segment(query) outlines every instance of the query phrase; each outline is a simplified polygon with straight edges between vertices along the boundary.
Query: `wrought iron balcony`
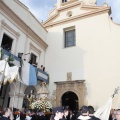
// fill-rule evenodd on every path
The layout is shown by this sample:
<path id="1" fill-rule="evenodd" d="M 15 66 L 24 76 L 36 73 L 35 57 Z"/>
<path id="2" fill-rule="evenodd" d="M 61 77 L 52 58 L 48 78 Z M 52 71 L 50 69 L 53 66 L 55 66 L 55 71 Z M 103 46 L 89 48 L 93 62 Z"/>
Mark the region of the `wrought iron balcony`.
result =
<path id="1" fill-rule="evenodd" d="M 2 57 L 2 59 L 9 58 L 10 58 L 11 55 L 12 62 L 13 64 L 19 67 L 21 67 L 21 63 L 19 62 L 21 62 L 21 58 L 18 57 L 14 55 L 8 51 L 4 49 L 1 48 L 1 50 L 0 50 L 1 51 L 2 49 L 3 55 L 2 53 L 1 55 L 1 52 L 0 52 L 0 54 L 1 56 L 2 55 Z M 48 78 L 49 75 L 44 71 L 39 68 L 36 68 L 37 74 L 36 73 L 37 77 L 36 75 L 37 79 L 37 80 L 41 81 L 48 82 L 48 80 L 49 76 Z M 35 66 L 31 64 L 34 68 Z M 29 64 L 30 64 L 30 63 L 29 62 Z M 23 63 L 23 65 L 24 65 L 24 64 Z"/>

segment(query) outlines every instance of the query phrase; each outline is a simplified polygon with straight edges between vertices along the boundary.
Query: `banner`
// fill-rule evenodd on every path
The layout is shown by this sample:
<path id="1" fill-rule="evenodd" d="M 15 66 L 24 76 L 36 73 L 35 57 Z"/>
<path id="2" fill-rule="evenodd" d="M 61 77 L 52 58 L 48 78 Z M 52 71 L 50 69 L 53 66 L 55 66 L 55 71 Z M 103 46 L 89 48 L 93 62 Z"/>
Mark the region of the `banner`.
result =
<path id="1" fill-rule="evenodd" d="M 96 117 L 101 119 L 102 120 L 108 120 L 109 118 L 110 112 L 112 105 L 112 97 L 110 97 L 110 98 L 106 104 L 102 107 L 97 110 L 94 114 Z"/>
<path id="2" fill-rule="evenodd" d="M 15 66 L 11 67 L 9 66 L 7 61 L 5 60 L 0 60 L 0 83 L 2 84 L 3 81 L 3 84 L 6 84 L 8 80 L 11 84 L 15 79 L 16 79 L 19 74 L 19 67 Z"/>
<path id="3" fill-rule="evenodd" d="M 36 68 L 27 62 L 25 61 L 23 61 L 23 64 L 21 74 L 21 78 L 23 83 L 27 85 L 37 85 L 37 81 Z"/>
<path id="4" fill-rule="evenodd" d="M 42 71 L 42 70 L 38 68 L 37 71 L 37 79 L 43 81 L 44 82 L 48 82 L 48 74 L 47 73 Z"/>

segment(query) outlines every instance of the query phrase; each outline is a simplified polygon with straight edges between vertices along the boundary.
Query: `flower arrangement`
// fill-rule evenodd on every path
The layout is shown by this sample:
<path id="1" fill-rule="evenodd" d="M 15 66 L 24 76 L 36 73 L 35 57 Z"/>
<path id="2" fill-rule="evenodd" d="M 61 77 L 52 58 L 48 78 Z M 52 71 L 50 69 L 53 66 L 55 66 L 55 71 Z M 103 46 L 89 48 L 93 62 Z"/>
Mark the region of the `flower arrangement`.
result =
<path id="1" fill-rule="evenodd" d="M 52 105 L 50 101 L 43 99 L 39 99 L 41 100 L 38 100 L 34 102 L 31 104 L 31 108 L 33 109 L 37 108 L 38 109 L 44 109 L 46 113 L 47 112 L 50 112 L 50 110 L 52 107 Z"/>

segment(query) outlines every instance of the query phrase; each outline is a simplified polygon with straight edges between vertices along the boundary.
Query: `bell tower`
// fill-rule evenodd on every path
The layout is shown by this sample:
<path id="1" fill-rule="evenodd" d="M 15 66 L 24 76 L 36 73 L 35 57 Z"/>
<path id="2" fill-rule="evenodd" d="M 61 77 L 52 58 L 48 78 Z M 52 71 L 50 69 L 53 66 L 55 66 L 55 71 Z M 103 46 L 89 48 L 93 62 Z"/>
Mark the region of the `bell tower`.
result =
<path id="1" fill-rule="evenodd" d="M 57 0 L 57 8 L 60 8 L 62 6 L 62 4 L 67 3 L 67 2 L 73 1 L 73 0 Z M 74 0 L 75 1 L 75 0 Z"/>
<path id="2" fill-rule="evenodd" d="M 67 4 L 70 4 L 74 2 L 78 2 L 79 1 L 85 5 L 96 5 L 96 0 L 57 0 L 57 8 L 59 8 Z"/>
<path id="3" fill-rule="evenodd" d="M 62 3 L 67 2 L 67 0 L 62 0 Z"/>

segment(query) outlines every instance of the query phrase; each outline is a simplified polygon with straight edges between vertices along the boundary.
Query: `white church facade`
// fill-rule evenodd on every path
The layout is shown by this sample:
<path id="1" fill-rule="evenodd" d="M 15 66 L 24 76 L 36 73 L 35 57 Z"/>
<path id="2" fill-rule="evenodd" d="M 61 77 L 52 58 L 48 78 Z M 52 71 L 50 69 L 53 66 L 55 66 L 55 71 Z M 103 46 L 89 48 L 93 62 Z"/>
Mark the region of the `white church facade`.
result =
<path id="1" fill-rule="evenodd" d="M 51 11 L 47 20 L 43 23 L 39 23 L 37 19 L 30 13 L 29 9 L 17 0 L 0 0 L 0 42 L 1 46 L 5 46 L 6 42 L 2 42 L 7 38 L 9 39 L 9 46 L 12 53 L 17 56 L 19 53 L 23 53 L 22 59 L 28 62 L 32 59 L 33 63 L 37 63 L 37 67 L 40 68 L 41 65 L 45 66 L 45 70 L 43 74 L 47 73 L 49 76 L 47 87 L 49 91 L 49 96 L 54 96 L 54 106 L 65 105 L 69 105 L 73 109 L 79 109 L 83 105 L 93 105 L 96 109 L 103 105 L 109 98 L 113 93 L 115 88 L 120 85 L 120 73 L 119 75 L 120 67 L 120 55 L 119 57 L 120 49 L 120 35 L 119 33 L 120 29 L 120 25 L 113 22 L 110 17 L 111 9 L 106 3 L 102 6 L 96 6 L 96 0 L 57 0 L 57 3 Z M 31 89 L 37 92 L 40 86 L 39 84 L 36 86 L 27 86 L 19 82 L 16 82 L 16 90 L 14 107 L 21 108 L 23 107 L 23 103 L 26 98 L 26 94 L 29 94 Z M 6 92 L 6 96 L 0 98 L 0 102 L 3 107 L 11 106 L 13 101 L 14 85 L 15 84 L 11 83 L 8 88 Z M 118 93 L 113 100 L 113 108 L 117 108 L 120 106 L 119 97 Z M 38 80 L 39 82 L 45 80 Z"/>

